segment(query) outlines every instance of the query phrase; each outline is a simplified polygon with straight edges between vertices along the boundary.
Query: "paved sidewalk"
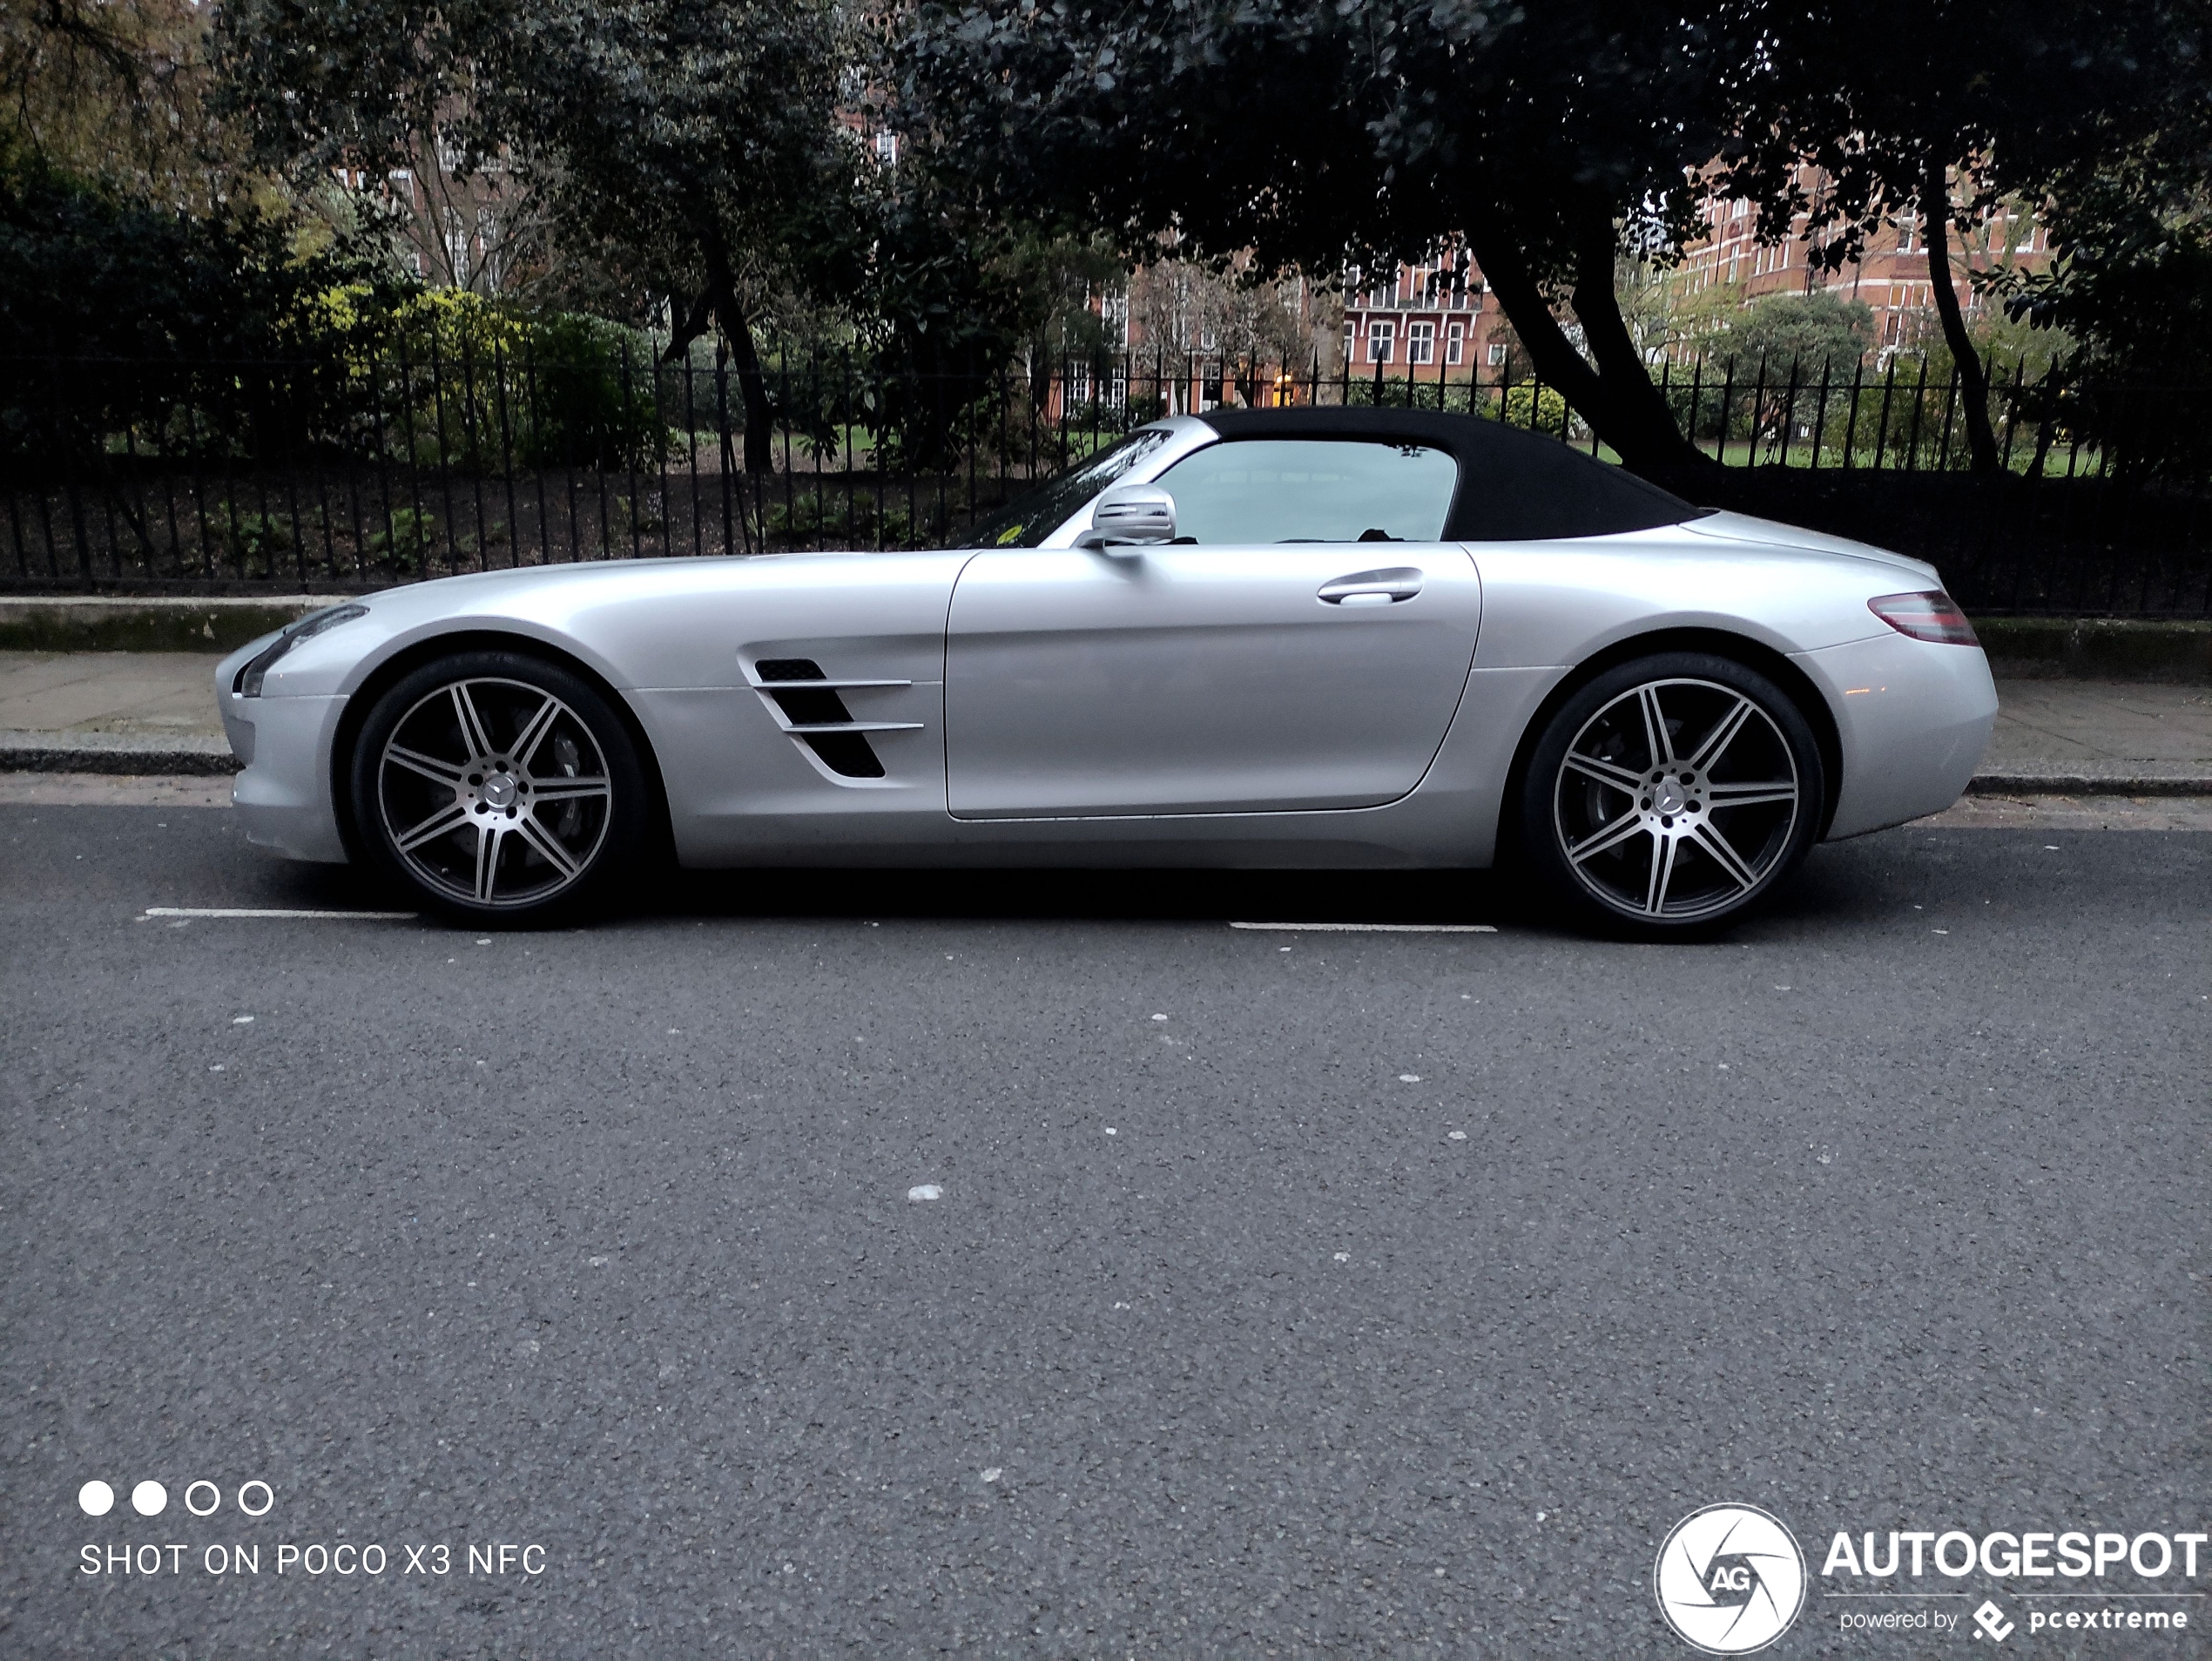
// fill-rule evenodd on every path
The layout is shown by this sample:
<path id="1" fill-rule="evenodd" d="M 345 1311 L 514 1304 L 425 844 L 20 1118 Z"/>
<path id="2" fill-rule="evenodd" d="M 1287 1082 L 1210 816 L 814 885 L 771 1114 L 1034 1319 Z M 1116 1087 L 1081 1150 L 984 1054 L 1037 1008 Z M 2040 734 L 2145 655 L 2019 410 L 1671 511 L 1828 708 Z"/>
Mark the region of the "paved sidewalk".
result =
<path id="1" fill-rule="evenodd" d="M 217 710 L 212 680 L 219 655 L 174 652 L 0 652 L 0 769 L 58 769 L 152 773 L 232 773 L 235 768 Z"/>
<path id="2" fill-rule="evenodd" d="M 1991 745 L 1977 776 L 1977 790 L 2061 788 L 2071 791 L 2134 787 L 2154 783 L 2212 780 L 2212 687 L 2038 679 L 2000 681 L 2000 712 Z"/>
<path id="3" fill-rule="evenodd" d="M 233 767 L 216 710 L 212 680 L 217 657 L 182 653 L 53 653 L 0 652 L 0 768 L 145 773 L 230 772 Z M 2027 679 L 2000 682 L 2001 714 L 1975 788 L 1981 793 L 2212 793 L 2212 687 Z"/>

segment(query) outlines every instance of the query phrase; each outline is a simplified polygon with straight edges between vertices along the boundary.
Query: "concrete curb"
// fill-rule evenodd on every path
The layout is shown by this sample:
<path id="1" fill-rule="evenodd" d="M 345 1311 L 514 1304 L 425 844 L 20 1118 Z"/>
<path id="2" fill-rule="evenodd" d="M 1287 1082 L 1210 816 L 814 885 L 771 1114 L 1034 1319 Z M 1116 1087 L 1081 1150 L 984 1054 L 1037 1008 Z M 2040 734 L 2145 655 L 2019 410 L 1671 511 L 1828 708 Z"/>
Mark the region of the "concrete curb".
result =
<path id="1" fill-rule="evenodd" d="M 2009 771 L 1979 773 L 1970 782 L 1966 793 L 1975 796 L 2029 795 L 2109 795 L 2168 797 L 2212 795 L 2212 773 L 2142 773 Z"/>
<path id="2" fill-rule="evenodd" d="M 2057 678 L 2212 685 L 2212 621 L 2158 621 L 2029 617 L 1974 618 L 1977 633 L 1997 675 L 2012 678 Z"/>
<path id="3" fill-rule="evenodd" d="M 59 733 L 0 730 L 0 772 L 62 772 L 152 775 L 232 775 L 239 766 L 225 739 L 198 737 L 151 738 L 93 733 Z"/>
<path id="4" fill-rule="evenodd" d="M 72 596 L 0 598 L 0 650 L 51 652 L 226 652 L 310 613 L 350 597 L 296 594 L 246 598 L 146 598 Z"/>

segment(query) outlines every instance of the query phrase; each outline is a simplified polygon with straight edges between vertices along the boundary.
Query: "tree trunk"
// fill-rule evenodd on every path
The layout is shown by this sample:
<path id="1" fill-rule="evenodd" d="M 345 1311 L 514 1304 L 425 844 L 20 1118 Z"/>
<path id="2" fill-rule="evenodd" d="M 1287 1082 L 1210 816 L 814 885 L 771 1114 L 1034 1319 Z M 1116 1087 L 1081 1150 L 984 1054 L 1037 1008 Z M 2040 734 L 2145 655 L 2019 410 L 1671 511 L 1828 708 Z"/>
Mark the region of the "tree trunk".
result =
<path id="1" fill-rule="evenodd" d="M 1920 195 L 1932 293 L 1946 340 L 1956 367 L 1973 474 L 1993 474 L 2000 469 L 1999 452 L 1989 414 L 1987 379 L 1966 327 L 1953 283 L 1948 246 L 1951 201 L 1945 164 L 1930 162 Z"/>
<path id="2" fill-rule="evenodd" d="M 718 321 L 730 342 L 738 371 L 742 402 L 745 412 L 744 466 L 748 474 L 764 475 L 772 471 L 772 415 L 763 369 L 748 321 L 736 295 L 733 269 L 718 236 L 709 236 L 706 244 L 708 287 Z"/>
<path id="3" fill-rule="evenodd" d="M 1710 461 L 1684 438 L 1629 341 L 1612 294 L 1613 261 L 1610 220 L 1607 220 L 1602 280 L 1596 278 L 1588 254 L 1579 263 L 1573 305 L 1601 365 L 1594 370 L 1558 325 L 1511 231 L 1494 213 L 1470 213 L 1470 244 L 1481 272 L 1527 349 L 1539 378 L 1560 391 L 1631 470 L 1666 473 L 1711 465 Z"/>
<path id="4" fill-rule="evenodd" d="M 1622 420 L 1634 430 L 1637 452 L 1648 460 L 1627 464 L 1693 469 L 1712 465 L 1710 459 L 1686 439 L 1659 388 L 1651 381 L 1646 365 L 1620 313 L 1615 286 L 1617 239 L 1608 214 L 1591 226 L 1578 252 L 1575 285 L 1570 300 L 1602 377 L 1618 402 Z M 1615 441 L 1615 447 L 1627 463 L 1629 451 Z"/>

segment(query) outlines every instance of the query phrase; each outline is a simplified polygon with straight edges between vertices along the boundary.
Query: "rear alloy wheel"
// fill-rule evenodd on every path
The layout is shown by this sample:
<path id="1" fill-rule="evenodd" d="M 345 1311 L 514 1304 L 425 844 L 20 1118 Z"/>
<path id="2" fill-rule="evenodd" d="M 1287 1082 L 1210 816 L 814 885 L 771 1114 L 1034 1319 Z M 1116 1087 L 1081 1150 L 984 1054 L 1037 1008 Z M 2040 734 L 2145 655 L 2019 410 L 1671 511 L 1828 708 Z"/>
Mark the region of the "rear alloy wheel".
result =
<path id="1" fill-rule="evenodd" d="M 1794 702 L 1769 679 L 1731 660 L 1697 654 L 1669 654 L 1626 665 L 1597 678 L 1556 713 L 1534 751 L 1521 806 L 1524 843 L 1556 889 L 1587 919 L 1649 937 L 1696 932 L 1735 916 L 1767 893 L 1803 858 L 1816 833 L 1824 795 L 1823 765 L 1810 727 Z"/>
<path id="2" fill-rule="evenodd" d="M 381 698 L 364 726 L 354 762 L 353 796 L 356 828 L 380 866 L 436 908 L 485 921 L 535 921 L 574 908 L 605 889 L 611 878 L 635 866 L 647 812 L 647 792 L 629 736 L 602 696 L 578 677 L 554 665 L 516 653 L 474 652 L 435 663 L 408 676 Z"/>

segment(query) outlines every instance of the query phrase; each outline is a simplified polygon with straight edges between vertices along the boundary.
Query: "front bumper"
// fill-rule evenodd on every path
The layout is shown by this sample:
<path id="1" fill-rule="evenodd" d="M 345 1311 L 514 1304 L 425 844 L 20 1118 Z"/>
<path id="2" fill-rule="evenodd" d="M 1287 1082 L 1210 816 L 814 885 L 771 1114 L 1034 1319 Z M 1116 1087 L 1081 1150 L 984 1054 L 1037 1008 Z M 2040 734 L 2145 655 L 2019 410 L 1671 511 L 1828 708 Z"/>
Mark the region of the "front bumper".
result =
<path id="1" fill-rule="evenodd" d="M 1827 834 L 1832 840 L 1865 834 L 1944 810 L 1962 796 L 1986 749 L 1999 703 L 1986 657 L 1979 648 L 1925 642 L 1894 632 L 1798 655 L 1791 658 L 1814 680 L 1836 717 L 1842 754 L 1838 800 Z"/>
<path id="2" fill-rule="evenodd" d="M 215 694 L 233 752 L 245 766 L 234 780 L 233 800 L 250 842 L 302 861 L 342 863 L 348 858 L 336 816 L 332 787 L 333 748 L 345 696 L 242 697 L 231 690 L 238 672 L 266 641 L 251 643 L 225 660 L 217 670 Z"/>

